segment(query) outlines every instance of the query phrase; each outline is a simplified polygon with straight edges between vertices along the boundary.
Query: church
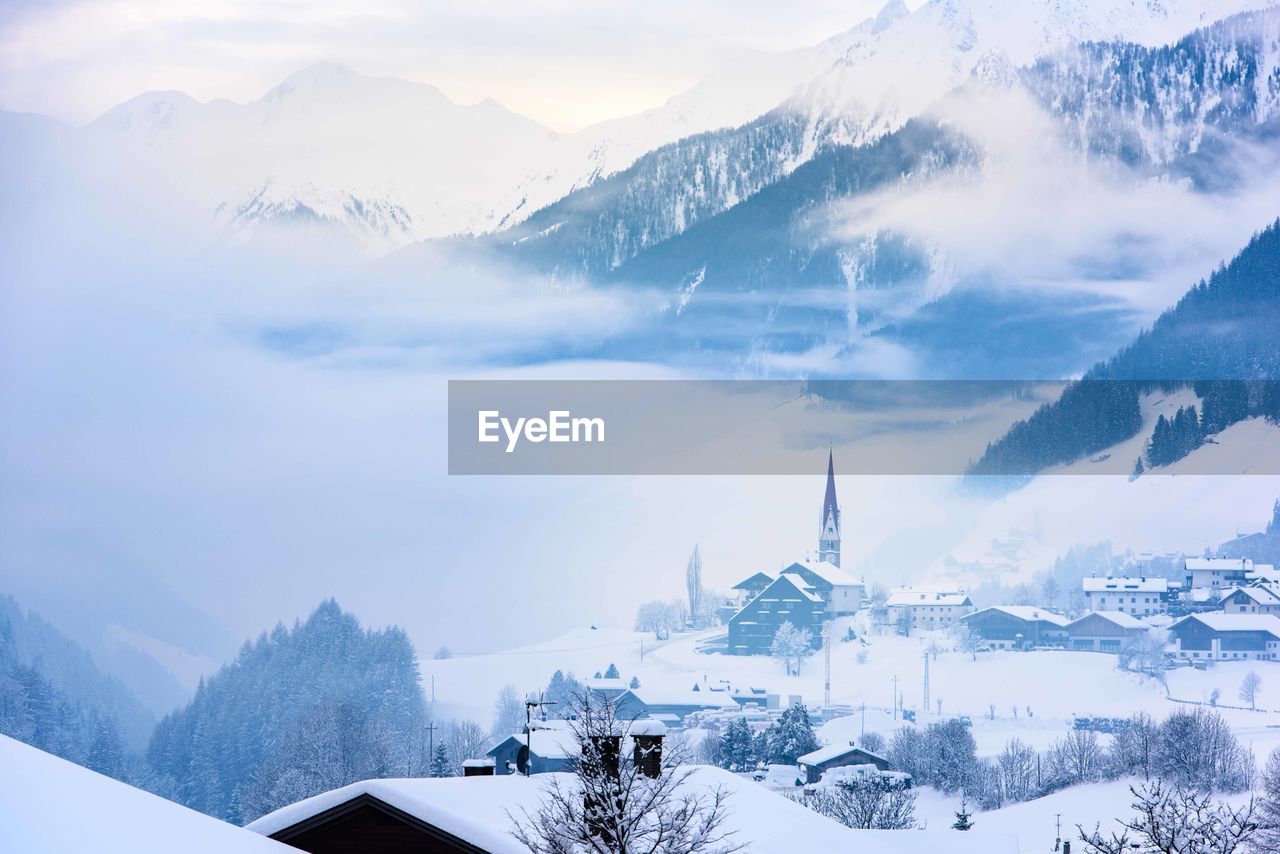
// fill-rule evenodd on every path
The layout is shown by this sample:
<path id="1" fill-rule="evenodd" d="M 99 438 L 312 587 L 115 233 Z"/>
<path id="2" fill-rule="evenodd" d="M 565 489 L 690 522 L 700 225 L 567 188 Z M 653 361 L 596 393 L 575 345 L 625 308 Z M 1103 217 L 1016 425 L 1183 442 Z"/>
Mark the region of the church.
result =
<path id="1" fill-rule="evenodd" d="M 738 609 L 728 620 L 727 654 L 768 655 L 774 635 L 785 621 L 809 633 L 815 648 L 819 647 L 822 627 L 829 620 L 854 614 L 862 605 L 864 594 L 863 582 L 841 569 L 841 521 L 835 483 L 833 455 L 829 454 L 826 484 L 819 522 L 817 560 L 791 563 L 775 576 L 759 571 L 735 587 L 742 594 Z"/>

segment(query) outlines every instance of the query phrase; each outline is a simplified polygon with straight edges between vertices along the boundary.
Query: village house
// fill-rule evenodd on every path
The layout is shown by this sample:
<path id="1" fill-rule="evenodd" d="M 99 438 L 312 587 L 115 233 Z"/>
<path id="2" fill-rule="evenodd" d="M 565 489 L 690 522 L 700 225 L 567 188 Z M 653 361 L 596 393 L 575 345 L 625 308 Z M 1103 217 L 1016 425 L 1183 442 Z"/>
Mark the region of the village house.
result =
<path id="1" fill-rule="evenodd" d="M 730 588 L 733 592 L 729 603 L 735 610 L 739 609 L 761 593 L 774 581 L 774 577 L 764 572 L 757 572 Z"/>
<path id="2" fill-rule="evenodd" d="M 707 690 L 674 691 L 643 687 L 624 691 L 615 702 L 616 714 L 619 720 L 631 720 L 648 719 L 660 721 L 670 727 L 679 727 L 689 715 L 700 711 L 729 708 L 734 709 L 739 707 L 728 692 Z"/>
<path id="3" fill-rule="evenodd" d="M 1229 593 L 1219 601 L 1219 605 L 1226 614 L 1280 614 L 1280 597 L 1267 586 L 1257 584 L 1238 588 Z"/>
<path id="4" fill-rule="evenodd" d="M 778 630 L 785 621 L 809 633 L 814 649 L 818 646 L 822 624 L 825 620 L 826 604 L 818 593 L 804 584 L 803 579 L 793 573 L 780 576 L 761 593 L 733 616 L 729 622 L 726 651 L 731 654 L 746 655 L 767 655 Z"/>
<path id="5" fill-rule="evenodd" d="M 560 720 L 536 721 L 530 723 L 530 733 L 512 734 L 489 750 L 486 755 L 493 763 L 495 774 L 500 775 L 521 773 L 539 774 L 569 770 L 580 754 L 577 739 L 568 722 Z"/>
<path id="6" fill-rule="evenodd" d="M 790 574 L 799 577 L 808 588 L 818 593 L 825 603 L 825 616 L 831 618 L 853 615 L 861 608 L 864 596 L 864 586 L 862 581 L 853 577 L 828 561 L 807 562 L 795 562 L 781 571 L 783 575 Z"/>
<path id="7" fill-rule="evenodd" d="M 1066 629 L 1071 650 L 1113 653 L 1119 653 L 1128 642 L 1146 635 L 1152 627 L 1131 614 L 1117 611 L 1096 611 L 1085 615 L 1067 625 Z"/>
<path id="8" fill-rule="evenodd" d="M 844 744 L 829 745 L 801 756 L 797 760 L 806 784 L 813 784 L 820 781 L 824 773 L 834 768 L 852 766 L 872 766 L 879 771 L 889 771 L 892 767 L 887 759 L 850 743 Z"/>
<path id="9" fill-rule="evenodd" d="M 905 628 L 911 631 L 951 628 L 960 619 L 974 610 L 971 599 L 959 590 L 919 590 L 904 588 L 890 594 L 886 602 L 889 624 Z"/>
<path id="10" fill-rule="evenodd" d="M 1191 614 L 1171 626 L 1170 632 L 1177 657 L 1193 660 L 1238 660 L 1242 659 L 1275 660 L 1280 656 L 1280 617 L 1272 614 L 1216 613 Z"/>
<path id="11" fill-rule="evenodd" d="M 1256 581 L 1265 581 L 1275 578 L 1275 568 L 1268 564 L 1255 564 L 1253 560 L 1246 558 L 1188 558 L 1185 562 L 1185 579 L 1187 589 L 1198 588 L 1221 589 L 1248 585 Z"/>
<path id="12" fill-rule="evenodd" d="M 961 617 L 961 622 L 969 628 L 990 646 L 997 649 L 1027 649 L 1040 646 L 1064 646 L 1067 639 L 1066 628 L 1070 620 L 1064 616 L 1033 606 L 992 606 Z"/>
<path id="13" fill-rule="evenodd" d="M 777 631 L 786 622 L 808 633 L 814 648 L 819 645 L 822 626 L 826 620 L 853 614 L 862 606 L 863 583 L 840 569 L 840 515 L 835 488 L 833 460 L 830 456 L 819 531 L 818 561 L 794 563 L 783 569 L 776 579 L 759 572 L 734 587 L 747 595 L 769 580 L 767 584 L 743 604 L 728 620 L 727 653 L 741 655 L 767 655 Z"/>
<path id="14" fill-rule="evenodd" d="M 1168 579 L 1160 577 L 1138 577 L 1119 576 L 1115 577 L 1091 577 L 1083 579 L 1082 584 L 1087 611 L 1110 611 L 1142 616 L 1167 613 L 1172 587 Z"/>

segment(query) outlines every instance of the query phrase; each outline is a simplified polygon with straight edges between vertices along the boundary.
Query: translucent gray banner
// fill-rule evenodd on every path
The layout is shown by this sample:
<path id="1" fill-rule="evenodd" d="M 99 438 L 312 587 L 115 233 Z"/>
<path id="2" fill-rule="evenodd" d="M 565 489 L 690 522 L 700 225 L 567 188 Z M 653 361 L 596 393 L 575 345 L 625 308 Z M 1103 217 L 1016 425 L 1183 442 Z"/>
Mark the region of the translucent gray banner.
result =
<path id="1" fill-rule="evenodd" d="M 1280 474 L 1280 384 L 1269 381 L 1080 381 L 1072 382 L 1004 381 L 458 380 L 449 382 L 449 470 L 450 474 L 620 475 L 756 475 L 811 474 L 824 466 L 828 449 L 838 454 L 841 473 L 877 475 L 992 475 L 1021 477 L 1041 473 L 1140 476 L 1172 474 Z"/>

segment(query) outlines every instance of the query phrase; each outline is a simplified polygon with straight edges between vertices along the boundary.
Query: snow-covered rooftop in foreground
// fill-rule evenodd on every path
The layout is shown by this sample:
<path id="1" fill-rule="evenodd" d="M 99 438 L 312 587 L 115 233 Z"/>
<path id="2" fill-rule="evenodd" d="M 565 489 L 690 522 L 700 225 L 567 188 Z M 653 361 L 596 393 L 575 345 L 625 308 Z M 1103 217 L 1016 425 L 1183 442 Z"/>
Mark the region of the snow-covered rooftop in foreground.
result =
<path id="1" fill-rule="evenodd" d="M 294 849 L 104 776 L 14 740 L 0 734 L 0 851 L 29 853 L 93 851 L 99 854 L 233 854 L 240 851 L 255 854 L 286 854 Z"/>
<path id="2" fill-rule="evenodd" d="M 536 809 L 547 787 L 557 778 L 564 784 L 572 782 L 572 776 L 547 774 L 527 778 L 515 775 L 492 777 L 374 780 L 357 783 L 310 798 L 267 815 L 248 825 L 248 829 L 264 835 L 273 834 L 360 795 L 370 795 L 494 854 L 525 851 L 510 834 L 512 817 Z M 951 833 L 907 831 L 873 835 L 866 831 L 850 830 L 751 781 L 717 768 L 697 766 L 684 786 L 708 791 L 720 786 L 727 794 L 725 828 L 735 832 L 734 841 L 747 844 L 752 851 L 857 851 L 861 854 L 933 854 L 937 851 L 1010 853 L 1017 850 L 1013 837 L 955 833 L 954 845 Z"/>

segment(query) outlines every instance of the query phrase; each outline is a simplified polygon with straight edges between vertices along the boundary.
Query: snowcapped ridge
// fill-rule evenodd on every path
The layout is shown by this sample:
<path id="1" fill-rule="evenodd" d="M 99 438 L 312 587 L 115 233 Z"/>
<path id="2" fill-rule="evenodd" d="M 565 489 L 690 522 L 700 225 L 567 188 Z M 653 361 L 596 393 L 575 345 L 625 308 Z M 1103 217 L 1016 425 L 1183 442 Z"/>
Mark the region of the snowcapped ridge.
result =
<path id="1" fill-rule="evenodd" d="M 738 189 L 705 206 L 698 215 L 716 212 L 784 175 L 828 144 L 864 144 L 892 131 L 967 78 L 1027 64 L 1045 52 L 1084 40 L 1118 37 L 1143 44 L 1161 44 L 1234 12 L 1270 5 L 1264 0 L 1146 0 L 1066 4 L 1058 0 L 933 0 L 912 13 L 901 0 L 890 0 L 877 15 L 808 49 L 745 56 L 654 110 L 561 135 L 487 100 L 470 106 L 454 103 L 433 86 L 390 78 L 367 77 L 337 63 L 319 63 L 295 72 L 256 101 L 200 103 L 178 92 L 150 92 L 112 109 L 87 129 L 93 145 L 122 149 L 135 167 L 162 171 L 173 184 L 190 185 L 195 205 L 210 212 L 235 213 L 238 228 L 279 217 L 284 210 L 309 210 L 380 244 L 393 246 L 432 237 L 505 228 L 571 192 L 629 167 L 641 156 L 671 142 L 704 132 L 741 126 L 775 109 L 803 117 L 806 128 L 802 143 L 759 155 L 782 160 L 733 182 Z M 702 187 L 654 187 L 675 197 L 697 197 Z M 348 208 L 382 212 L 372 222 Z M 709 179 L 727 164 L 708 163 L 704 171 Z M 675 233 L 697 220 L 683 215 Z"/>

